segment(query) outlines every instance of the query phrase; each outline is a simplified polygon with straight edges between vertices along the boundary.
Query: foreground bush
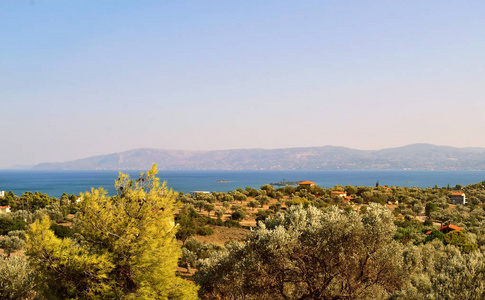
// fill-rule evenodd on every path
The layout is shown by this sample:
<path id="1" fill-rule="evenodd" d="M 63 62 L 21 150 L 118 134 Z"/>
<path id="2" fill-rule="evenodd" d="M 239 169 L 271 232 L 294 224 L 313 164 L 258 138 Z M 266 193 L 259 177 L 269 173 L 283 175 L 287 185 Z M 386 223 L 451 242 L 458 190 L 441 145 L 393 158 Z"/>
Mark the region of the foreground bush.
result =
<path id="1" fill-rule="evenodd" d="M 31 225 L 27 235 L 26 253 L 39 275 L 40 292 L 44 298 L 51 299 L 109 299 L 196 299 L 196 287 L 187 281 L 175 276 L 178 260 L 181 254 L 181 250 L 175 239 L 176 228 L 173 218 L 175 207 L 176 194 L 159 183 L 155 166 L 146 175 L 135 181 L 122 174 L 116 184 L 118 195 L 109 198 L 104 190 L 93 190 L 89 193 L 84 194 L 79 210 L 79 214 L 73 222 L 74 237 L 57 238 L 50 228 L 50 221 L 47 216 Z"/>
<path id="2" fill-rule="evenodd" d="M 244 244 L 234 243 L 227 246 L 225 250 L 217 252 L 199 264 L 199 270 L 196 274 L 196 280 L 201 286 L 200 297 L 207 299 L 371 299 L 387 298 L 390 294 L 403 286 L 407 277 L 402 268 L 402 248 L 393 238 L 396 229 L 391 211 L 374 204 L 370 211 L 362 215 L 355 212 L 341 213 L 335 208 L 325 212 L 313 207 L 292 206 L 286 214 L 281 213 L 269 218 L 250 234 Z"/>
<path id="3" fill-rule="evenodd" d="M 34 274 L 33 270 L 25 259 L 20 257 L 13 257 L 9 260 L 0 260 L 0 298 L 5 300 L 16 299 L 31 299 L 35 294 L 34 289 L 35 285 L 34 280 Z"/>

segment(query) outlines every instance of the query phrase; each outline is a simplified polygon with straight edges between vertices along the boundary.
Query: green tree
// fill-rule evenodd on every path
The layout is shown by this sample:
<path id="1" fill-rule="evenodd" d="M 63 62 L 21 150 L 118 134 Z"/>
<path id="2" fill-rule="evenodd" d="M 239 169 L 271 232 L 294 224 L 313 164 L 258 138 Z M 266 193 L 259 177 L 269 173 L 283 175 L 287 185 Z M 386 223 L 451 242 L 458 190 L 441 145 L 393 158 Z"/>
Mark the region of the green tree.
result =
<path id="1" fill-rule="evenodd" d="M 247 206 L 254 209 L 255 208 L 259 206 L 260 206 L 260 202 L 255 200 L 251 200 L 253 201 L 249 201 L 247 204 Z"/>
<path id="2" fill-rule="evenodd" d="M 242 202 L 241 203 L 247 199 L 247 196 L 243 193 L 239 191 L 235 191 L 233 195 L 234 200 L 238 201 Z"/>
<path id="3" fill-rule="evenodd" d="M 35 295 L 34 289 L 35 285 L 35 276 L 34 271 L 27 261 L 24 257 L 13 257 L 8 260 L 0 260 L 0 298 L 6 300 L 29 299 L 34 299 Z"/>
<path id="4" fill-rule="evenodd" d="M 23 247 L 24 243 L 24 240 L 23 240 L 17 236 L 5 236 L 0 239 L 0 248 L 2 248 L 7 256 L 7 258 L 9 258 L 12 252 L 19 250 Z"/>
<path id="5" fill-rule="evenodd" d="M 216 207 L 214 203 L 207 202 L 205 203 L 204 204 L 203 209 L 208 212 L 208 216 L 210 216 L 210 212 L 215 210 L 215 206 Z"/>
<path id="6" fill-rule="evenodd" d="M 175 239 L 176 228 L 173 218 L 175 210 L 176 193 L 167 189 L 165 183 L 160 185 L 155 164 L 146 175 L 142 174 L 138 180 L 131 180 L 128 175 L 120 174 L 116 184 L 117 196 L 109 197 L 103 189 L 95 190 L 84 194 L 79 215 L 73 222 L 74 231 L 83 238 L 81 244 L 70 238 L 58 239 L 50 229 L 50 222 L 47 217 L 34 223 L 30 228 L 27 237 L 27 254 L 42 276 L 45 287 L 42 292 L 50 299 L 78 297 L 92 299 L 98 298 L 135 299 L 194 299 L 196 295 L 195 285 L 176 276 L 175 272 L 181 251 Z"/>
<path id="7" fill-rule="evenodd" d="M 438 208 L 436 204 L 432 202 L 428 202 L 425 207 L 425 213 L 428 218 L 430 218 L 432 213 L 438 210 Z"/>
<path id="8" fill-rule="evenodd" d="M 196 234 L 197 229 L 197 225 L 195 221 L 198 215 L 193 206 L 189 205 L 184 205 L 180 211 L 176 221 L 179 226 L 176 234 L 176 238 L 180 240 L 184 243 L 190 237 Z"/>
<path id="9" fill-rule="evenodd" d="M 363 215 L 353 212 L 343 214 L 335 207 L 325 213 L 312 206 L 305 209 L 300 206 L 291 206 L 287 214 L 279 213 L 274 217 L 270 217 L 250 234 L 244 244 L 232 243 L 224 250 L 199 263 L 199 270 L 196 274 L 196 281 L 201 284 L 201 297 L 208 299 L 370 299 L 386 298 L 389 293 L 397 290 L 404 285 L 407 275 L 402 268 L 402 252 L 400 244 L 392 240 L 395 230 L 391 211 L 378 205 L 372 205 L 372 209 Z"/>

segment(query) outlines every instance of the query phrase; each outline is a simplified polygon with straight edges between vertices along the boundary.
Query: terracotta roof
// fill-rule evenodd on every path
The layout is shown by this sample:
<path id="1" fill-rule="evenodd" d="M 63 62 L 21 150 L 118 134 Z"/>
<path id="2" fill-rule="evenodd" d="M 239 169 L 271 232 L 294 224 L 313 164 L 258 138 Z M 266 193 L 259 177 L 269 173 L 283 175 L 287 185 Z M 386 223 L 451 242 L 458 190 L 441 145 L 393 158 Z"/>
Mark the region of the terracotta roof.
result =
<path id="1" fill-rule="evenodd" d="M 349 200 L 353 200 L 354 198 L 350 196 L 345 196 L 344 199 Z"/>
<path id="2" fill-rule="evenodd" d="M 10 206 L 0 206 L 0 208 L 5 209 L 10 208 Z"/>
<path id="3" fill-rule="evenodd" d="M 305 185 L 312 184 L 316 184 L 314 182 L 308 181 L 304 181 L 299 183 L 301 186 L 302 184 Z"/>
<path id="4" fill-rule="evenodd" d="M 444 226 L 440 228 L 439 227 L 439 231 L 442 231 L 447 229 L 456 230 L 463 230 L 463 228 L 457 226 L 452 224 L 451 224 Z"/>
<path id="5" fill-rule="evenodd" d="M 427 235 L 428 235 L 432 233 L 432 230 L 430 230 L 425 233 Z"/>
<path id="6" fill-rule="evenodd" d="M 464 194 L 463 192 L 454 192 L 456 193 L 452 193 L 451 195 L 456 196 L 460 196 Z"/>
<path id="7" fill-rule="evenodd" d="M 346 192 L 338 191 L 333 191 L 330 193 L 344 194 L 346 194 Z"/>

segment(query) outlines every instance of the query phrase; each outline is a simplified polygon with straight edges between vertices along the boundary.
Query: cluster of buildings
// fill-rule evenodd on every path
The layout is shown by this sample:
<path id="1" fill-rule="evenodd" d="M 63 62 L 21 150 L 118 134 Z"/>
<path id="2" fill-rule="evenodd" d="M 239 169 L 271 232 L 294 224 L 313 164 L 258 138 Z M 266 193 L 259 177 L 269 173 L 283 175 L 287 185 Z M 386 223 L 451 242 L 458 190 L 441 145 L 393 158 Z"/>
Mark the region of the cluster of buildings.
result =
<path id="1" fill-rule="evenodd" d="M 464 205 L 467 203 L 466 200 L 466 196 L 464 192 L 453 192 L 450 196 L 451 204 L 460 205 Z M 347 195 L 347 192 L 341 191 L 331 191 L 330 199 L 334 199 L 336 197 L 342 197 L 345 204 L 355 199 L 352 197 Z M 315 186 L 315 183 L 310 181 L 303 181 L 299 183 L 299 186 L 309 188 Z M 386 186 L 381 187 L 386 190 L 390 190 L 392 189 Z"/>

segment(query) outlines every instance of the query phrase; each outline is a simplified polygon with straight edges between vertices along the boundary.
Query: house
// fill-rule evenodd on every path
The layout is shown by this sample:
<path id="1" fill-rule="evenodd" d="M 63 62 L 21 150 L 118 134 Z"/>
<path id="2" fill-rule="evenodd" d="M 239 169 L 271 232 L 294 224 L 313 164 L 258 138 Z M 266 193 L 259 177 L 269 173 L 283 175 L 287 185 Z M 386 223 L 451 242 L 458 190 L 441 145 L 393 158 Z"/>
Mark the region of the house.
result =
<path id="1" fill-rule="evenodd" d="M 347 195 L 347 193 L 346 192 L 338 191 L 331 191 L 331 196 L 330 194 L 331 199 L 334 199 L 336 197 L 346 197 Z"/>
<path id="2" fill-rule="evenodd" d="M 9 206 L 0 206 L 0 213 L 7 213 L 11 212 L 11 207 Z"/>
<path id="3" fill-rule="evenodd" d="M 448 224 L 450 225 L 442 226 L 438 229 L 438 230 L 444 234 L 448 233 L 455 230 L 460 231 L 464 229 L 462 228 L 452 224 Z M 432 230 L 430 230 L 425 233 L 427 235 L 428 235 L 432 233 Z"/>
<path id="4" fill-rule="evenodd" d="M 314 182 L 308 181 L 303 181 L 299 183 L 299 186 L 303 187 L 307 187 L 310 188 L 314 186 L 315 184 Z"/>
<path id="5" fill-rule="evenodd" d="M 5 196 L 5 191 L 0 191 L 0 198 L 6 197 Z"/>
<path id="6" fill-rule="evenodd" d="M 461 192 L 453 192 L 450 197 L 451 199 L 451 203 L 454 204 L 465 205 L 466 203 L 466 197 L 465 193 Z"/>
<path id="7" fill-rule="evenodd" d="M 438 230 L 445 234 L 452 231 L 456 230 L 459 231 L 463 230 L 463 228 L 457 226 L 452 224 L 448 224 L 450 225 L 443 226 L 440 228 Z"/>

